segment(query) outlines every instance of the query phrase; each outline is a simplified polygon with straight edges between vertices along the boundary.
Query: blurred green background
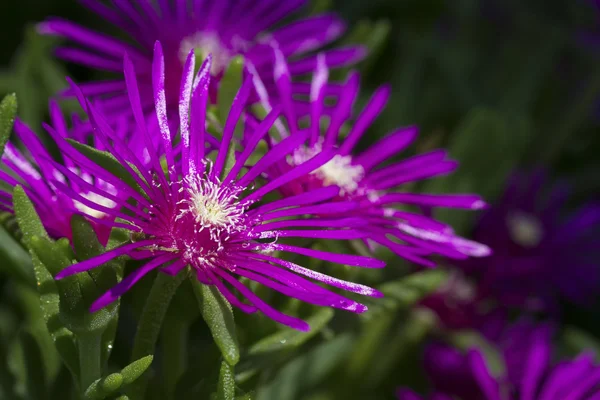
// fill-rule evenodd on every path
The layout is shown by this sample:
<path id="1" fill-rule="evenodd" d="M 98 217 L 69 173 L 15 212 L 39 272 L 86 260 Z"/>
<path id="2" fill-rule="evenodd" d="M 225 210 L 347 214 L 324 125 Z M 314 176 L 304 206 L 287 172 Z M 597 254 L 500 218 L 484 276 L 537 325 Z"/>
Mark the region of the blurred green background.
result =
<path id="1" fill-rule="evenodd" d="M 371 56 L 357 67 L 363 72 L 362 103 L 378 85 L 388 82 L 392 84 L 392 99 L 366 139 L 371 142 L 399 125 L 418 124 L 422 132 L 413 152 L 448 146 L 452 155 L 462 162 L 458 174 L 424 185 L 427 190 L 482 193 L 490 203 L 502 191 L 507 175 L 516 168 L 543 165 L 556 177 L 567 177 L 574 184 L 573 206 L 600 194 L 600 135 L 600 10 L 592 1 L 578 0 L 447 0 L 312 0 L 304 13 L 334 10 L 348 20 L 348 33 L 341 42 L 361 42 L 372 48 Z M 428 317 L 406 311 L 427 289 L 422 282 L 439 283 L 440 276 L 433 273 L 413 288 L 410 281 L 389 282 L 389 301 L 372 307 L 362 320 L 369 328 L 358 326 L 356 317 L 336 313 L 336 322 L 319 334 L 319 339 L 336 338 L 310 342 L 310 348 L 294 359 L 280 355 L 257 380 L 249 369 L 248 381 L 262 388 L 259 398 L 277 400 L 351 398 L 364 399 L 391 398 L 394 388 L 405 381 L 420 382 L 415 368 L 399 370 L 400 359 L 409 364 L 418 359 L 419 344 Z M 57 15 L 106 32 L 115 31 L 73 0 L 2 0 L 0 7 L 0 24 L 3 34 L 0 43 L 0 95 L 15 91 L 19 99 L 19 115 L 37 131 L 47 116 L 47 99 L 65 86 L 65 74 L 83 82 L 95 77 L 92 71 L 56 60 L 51 53 L 58 40 L 38 37 L 32 26 L 48 16 Z M 1 274 L 0 327 L 0 360 L 5 358 L 7 346 L 24 323 L 40 343 L 45 340 L 35 293 L 21 288 Z M 217 364 L 218 354 L 201 322 L 192 325 L 194 340 L 189 353 L 194 355 L 192 373 L 183 377 L 192 382 Z M 55 353 L 37 355 L 52 378 L 52 392 L 38 394 L 40 399 L 69 398 L 65 391 L 70 378 L 64 367 L 59 370 Z M 125 307 L 112 363 L 123 366 L 127 361 L 128 334 L 135 328 Z M 440 216 L 452 222 L 460 232 L 468 233 L 473 222 L 466 212 Z M 258 329 L 241 340 L 250 344 L 261 338 L 261 326 L 253 326 L 254 320 L 240 316 L 237 323 Z M 29 355 L 12 355 L 10 365 L 15 375 Z M 574 342 L 592 344 L 574 333 Z M 20 335 L 23 348 L 28 349 L 26 336 Z M 406 300 L 406 290 L 414 296 Z M 253 359 L 263 369 L 258 356 Z M 373 275 L 366 282 L 379 280 Z M 303 343 L 315 338 L 302 338 Z"/>

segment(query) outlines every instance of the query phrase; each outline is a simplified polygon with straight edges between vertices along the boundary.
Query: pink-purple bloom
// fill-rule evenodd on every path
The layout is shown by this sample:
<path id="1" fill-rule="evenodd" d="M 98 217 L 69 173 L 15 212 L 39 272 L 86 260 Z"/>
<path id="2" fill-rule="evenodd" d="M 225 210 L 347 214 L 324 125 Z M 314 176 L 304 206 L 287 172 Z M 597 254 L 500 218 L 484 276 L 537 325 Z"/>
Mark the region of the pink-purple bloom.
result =
<path id="1" fill-rule="evenodd" d="M 69 21 L 53 17 L 38 26 L 40 33 L 68 38 L 71 44 L 57 49 L 56 55 L 65 60 L 96 69 L 116 74 L 115 80 L 89 82 L 79 86 L 86 96 L 101 102 L 109 116 L 121 113 L 129 108 L 125 82 L 122 76 L 122 60 L 125 53 L 129 55 L 135 67 L 143 109 L 152 115 L 152 52 L 155 41 L 161 41 L 165 54 L 165 73 L 168 78 L 165 93 L 167 108 L 176 111 L 179 95 L 178 86 L 189 50 L 195 49 L 198 56 L 212 54 L 211 81 L 211 99 L 215 100 L 216 86 L 233 56 L 242 55 L 248 63 L 253 65 L 269 88 L 273 87 L 273 46 L 278 47 L 289 61 L 293 76 L 309 73 L 315 68 L 316 56 L 311 52 L 335 41 L 345 30 L 345 25 L 335 14 L 324 14 L 295 21 L 272 30 L 274 26 L 306 4 L 306 0 L 248 0 L 242 1 L 226 0 L 216 1 L 200 0 L 186 1 L 182 0 L 140 1 L 127 0 L 115 1 L 109 6 L 98 0 L 83 0 L 85 5 L 108 23 L 120 29 L 130 37 L 125 41 L 96 32 Z M 358 46 L 326 50 L 326 63 L 333 68 L 355 63 L 365 56 L 365 48 Z M 308 93 L 308 84 L 296 81 L 294 91 L 299 94 Z"/>
<path id="2" fill-rule="evenodd" d="M 399 389 L 397 395 L 398 400 L 528 400 L 590 400 L 600 398 L 600 366 L 595 363 L 591 354 L 583 354 L 572 360 L 567 360 L 556 363 L 552 361 L 552 348 L 550 331 L 547 326 L 539 326 L 530 330 L 527 335 L 520 335 L 518 330 L 511 331 L 512 340 L 521 347 L 518 352 L 520 363 L 510 362 L 507 358 L 506 373 L 493 373 L 481 350 L 473 348 L 465 353 L 445 345 L 434 345 L 426 351 L 426 362 L 429 363 L 428 374 L 435 390 L 430 396 L 422 396 L 406 388 Z"/>
<path id="3" fill-rule="evenodd" d="M 20 185 L 31 200 L 47 232 L 54 238 L 71 237 L 71 217 L 75 214 L 83 214 L 91 221 L 101 242 L 105 243 L 111 230 L 97 221 L 111 218 L 104 212 L 88 207 L 77 199 L 81 198 L 91 200 L 108 208 L 116 207 L 118 201 L 123 200 L 118 186 L 114 186 L 91 171 L 77 166 L 70 157 L 65 156 L 62 164 L 52 162 L 53 158 L 36 134 L 21 121 L 17 119 L 14 126 L 14 131 L 26 150 L 21 150 L 13 143 L 7 143 L 0 165 L 0 210 L 13 213 L 12 191 L 15 186 Z M 82 126 L 77 118 L 73 118 L 73 126 L 69 128 L 56 102 L 50 101 L 50 114 L 52 126 L 46 125 L 46 129 L 51 131 L 63 140 L 67 138 L 80 141 L 84 139 Z M 100 150 L 104 149 L 103 143 L 93 139 L 94 146 Z M 107 196 L 98 196 L 95 189 L 101 190 Z M 119 130 L 119 134 L 124 135 L 124 131 Z M 71 178 L 77 176 L 77 182 Z M 68 195 L 76 192 L 76 196 Z"/>
<path id="4" fill-rule="evenodd" d="M 481 257 L 490 254 L 489 247 L 457 236 L 451 227 L 428 216 L 421 210 L 439 207 L 475 210 L 484 209 L 485 203 L 479 196 L 470 194 L 451 195 L 410 193 L 405 188 L 411 183 L 448 174 L 458 168 L 458 162 L 449 159 L 446 150 L 436 150 L 394 162 L 393 158 L 413 143 L 417 136 L 417 128 L 413 126 L 398 129 L 384 137 L 365 150 L 359 150 L 358 144 L 387 103 L 391 90 L 387 85 L 378 89 L 350 126 L 354 104 L 359 92 L 359 75 L 352 72 L 340 90 L 337 103 L 331 107 L 327 94 L 327 86 L 329 73 L 325 56 L 319 55 L 310 90 L 309 128 L 303 128 L 303 113 L 296 108 L 293 99 L 292 66 L 286 63 L 284 55 L 275 48 L 276 65 L 274 75 L 287 127 L 278 125 L 281 138 L 288 138 L 309 131 L 309 141 L 268 171 L 269 180 L 276 179 L 320 152 L 331 152 L 334 157 L 314 171 L 280 187 L 279 191 L 288 197 L 309 191 L 335 186 L 340 187 L 336 199 L 340 204 L 339 216 L 362 218 L 368 222 L 359 228 L 366 236 L 364 240 L 369 247 L 385 246 L 399 256 L 419 264 L 432 267 L 436 263 L 427 257 L 435 254 L 462 260 L 470 256 Z M 268 109 L 277 102 L 270 100 L 268 92 L 259 80 L 256 84 L 263 106 Z M 347 201 L 360 203 L 358 209 L 346 210 L 340 207 Z M 322 130 L 321 125 L 325 115 L 331 115 L 327 127 Z M 350 127 L 347 136 L 342 135 L 344 125 Z"/>
<path id="5" fill-rule="evenodd" d="M 267 136 L 280 111 L 275 109 L 255 127 L 246 127 L 247 145 L 238 153 L 227 151 L 234 143 L 233 134 L 251 92 L 252 79 L 245 80 L 235 99 L 224 127 L 219 149 L 211 154 L 207 153 L 206 109 L 209 96 L 212 57 L 208 57 L 195 75 L 195 58 L 192 50 L 185 61 L 179 100 L 179 144 L 172 142 L 165 94 L 167 77 L 161 45 L 157 41 L 152 69 L 155 108 L 160 132 L 160 147 L 156 147 L 147 128 L 133 64 L 125 57 L 124 75 L 133 113 L 148 152 L 134 151 L 114 133 L 106 120 L 74 85 L 73 89 L 88 113 L 94 134 L 108 144 L 107 148 L 136 182 L 127 186 L 117 175 L 108 176 L 107 182 L 124 190 L 131 201 L 120 201 L 117 207 L 108 209 L 92 199 L 76 198 L 89 208 L 104 212 L 116 219 L 109 225 L 132 231 L 132 241 L 96 257 L 68 267 L 56 275 L 58 279 L 98 267 L 116 257 L 124 255 L 147 261 L 93 303 L 90 310 L 95 311 L 113 302 L 152 269 L 174 275 L 189 266 L 202 283 L 215 286 L 232 305 L 246 312 L 260 311 L 277 322 L 302 330 L 310 329 L 302 320 L 282 313 L 267 304 L 237 278 L 243 277 L 305 302 L 357 312 L 366 311 L 365 306 L 325 288 L 307 278 L 352 292 L 373 296 L 382 296 L 378 291 L 358 284 L 343 281 L 303 267 L 280 257 L 279 253 L 302 255 L 344 265 L 377 268 L 384 267 L 384 262 L 368 257 L 334 253 L 286 244 L 286 238 L 339 239 L 346 240 L 363 238 L 364 234 L 356 228 L 364 222 L 357 218 L 338 218 L 330 215 L 340 206 L 330 201 L 338 194 L 338 187 L 329 187 L 284 198 L 260 202 L 266 195 L 276 192 L 282 185 L 310 173 L 330 160 L 334 153 L 325 150 L 264 185 L 257 185 L 257 178 L 273 165 L 292 154 L 308 137 L 308 133 L 296 135 L 280 142 L 252 166 L 245 165 L 258 143 Z M 58 135 L 53 134 L 61 151 L 83 168 L 110 173 L 86 157 Z M 359 207 L 359 203 L 349 201 L 343 206 L 349 209 Z M 150 162 L 144 163 L 137 154 L 149 154 Z M 101 188 L 89 188 L 102 197 L 107 194 Z"/>
<path id="6" fill-rule="evenodd" d="M 597 257 L 600 246 L 600 204 L 591 203 L 573 212 L 568 212 L 567 205 L 571 191 L 563 182 L 550 184 L 546 171 L 539 170 L 529 174 L 517 173 L 513 175 L 505 192 L 496 205 L 485 211 L 475 229 L 474 239 L 491 247 L 494 251 L 493 256 L 480 260 L 469 260 L 460 264 L 470 276 L 477 281 L 477 296 L 480 300 L 491 299 L 501 306 L 517 307 L 535 311 L 555 311 L 561 298 L 582 305 L 589 304 L 595 297 L 600 286 Z"/>

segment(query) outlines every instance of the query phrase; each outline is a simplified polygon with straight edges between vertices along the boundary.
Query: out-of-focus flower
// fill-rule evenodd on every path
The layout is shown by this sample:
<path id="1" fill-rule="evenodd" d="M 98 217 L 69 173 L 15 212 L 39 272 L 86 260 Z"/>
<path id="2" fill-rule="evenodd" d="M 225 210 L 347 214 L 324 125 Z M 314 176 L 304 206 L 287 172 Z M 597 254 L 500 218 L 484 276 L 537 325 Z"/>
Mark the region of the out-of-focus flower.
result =
<path id="1" fill-rule="evenodd" d="M 343 128 L 353 115 L 352 109 L 359 90 L 359 74 L 353 73 L 342 87 L 338 101 L 327 114 L 332 114 L 327 127 L 323 132 L 320 124 L 325 114 L 324 110 L 330 107 L 326 102 L 328 74 L 325 56 L 319 56 L 310 91 L 310 125 L 307 129 L 302 126 L 301 113 L 295 107 L 293 101 L 293 85 L 291 81 L 291 67 L 286 64 L 284 55 L 276 49 L 275 79 L 289 130 L 281 127 L 280 134 L 283 139 L 309 133 L 308 143 L 294 151 L 291 155 L 268 171 L 269 179 L 274 180 L 320 152 L 330 152 L 334 155 L 332 159 L 311 173 L 288 183 L 280 188 L 280 192 L 287 196 L 292 196 L 309 191 L 335 186 L 340 187 L 336 198 L 341 203 L 351 201 L 360 203 L 359 209 L 345 211 L 341 207 L 338 214 L 348 217 L 361 217 L 369 221 L 359 229 L 365 233 L 368 246 L 374 244 L 387 247 L 398 255 L 411 261 L 426 266 L 435 266 L 434 262 L 426 257 L 436 254 L 456 259 L 464 259 L 470 256 L 480 257 L 489 255 L 489 247 L 457 236 L 451 227 L 420 212 L 420 208 L 446 207 L 476 210 L 486 207 L 484 201 L 477 195 L 447 195 L 425 194 L 407 192 L 407 185 L 418 181 L 448 174 L 457 168 L 458 162 L 448 159 L 446 151 L 438 150 L 408 158 L 398 162 L 390 162 L 392 158 L 409 146 L 417 137 L 417 127 L 401 128 L 386 136 L 364 151 L 356 151 L 357 144 L 386 105 L 391 90 L 387 85 L 378 89 L 363 110 L 356 118 L 347 135 L 342 134 Z M 268 94 L 260 82 L 256 82 L 264 106 L 270 109 Z"/>
<path id="2" fill-rule="evenodd" d="M 597 256 L 600 245 L 600 204 L 590 204 L 573 213 L 565 215 L 565 205 L 570 193 L 569 188 L 560 182 L 550 187 L 546 172 L 540 170 L 530 174 L 514 173 L 504 194 L 497 204 L 483 214 L 474 232 L 474 239 L 491 247 L 494 251 L 493 255 L 481 261 L 468 260 L 461 263 L 468 275 L 477 279 L 478 299 L 492 299 L 502 306 L 525 308 L 534 311 L 551 311 L 557 308 L 558 299 L 562 298 L 582 305 L 589 304 L 596 294 L 600 284 Z"/>
<path id="3" fill-rule="evenodd" d="M 167 109 L 176 111 L 179 95 L 178 85 L 189 50 L 195 49 L 198 56 L 212 54 L 211 79 L 211 94 L 214 99 L 216 85 L 232 58 L 240 54 L 255 67 L 268 87 L 272 87 L 273 46 L 278 46 L 285 57 L 290 59 L 292 73 L 296 76 L 312 72 L 317 58 L 311 52 L 336 40 L 345 30 L 345 24 L 334 14 L 325 14 L 296 21 L 271 31 L 274 26 L 305 4 L 307 0 L 272 1 L 194 0 L 190 2 L 165 0 L 160 2 L 126 0 L 115 2 L 109 6 L 98 0 L 84 0 L 84 4 L 108 23 L 124 31 L 132 40 L 124 41 L 90 30 L 75 23 L 56 18 L 49 19 L 38 26 L 40 33 L 65 37 L 75 44 L 57 49 L 57 56 L 65 60 L 121 75 L 123 55 L 128 53 L 136 68 L 136 77 L 139 85 L 142 108 L 151 114 L 153 107 L 151 73 L 153 44 L 158 40 L 162 43 L 165 53 L 165 74 L 169 79 L 165 91 Z M 118 76 L 115 80 L 90 82 L 81 85 L 82 92 L 93 99 L 100 99 L 109 116 L 129 111 L 126 86 L 122 76 Z M 325 59 L 330 67 L 338 67 L 354 63 L 365 57 L 366 49 L 357 46 L 327 50 Z M 294 91 L 299 94 L 308 93 L 309 87 L 305 82 L 294 83 Z"/>
<path id="4" fill-rule="evenodd" d="M 71 238 L 71 217 L 76 213 L 85 215 L 92 223 L 102 243 L 106 243 L 111 229 L 103 225 L 114 218 L 104 211 L 91 208 L 76 199 L 85 199 L 101 205 L 105 209 L 111 209 L 117 206 L 118 202 L 124 200 L 119 185 L 115 186 L 103 179 L 107 174 L 97 174 L 94 170 L 79 166 L 67 155 L 61 163 L 56 163 L 36 134 L 21 121 L 17 119 L 14 126 L 14 131 L 26 150 L 22 151 L 14 143 L 8 143 L 0 163 L 0 185 L 5 186 L 0 189 L 0 210 L 13 213 L 12 196 L 12 189 L 20 184 L 33 203 L 45 228 L 51 236 L 57 238 L 64 237 Z M 45 128 L 64 140 L 68 138 L 76 140 L 82 139 L 77 119 L 74 119 L 74 127 L 69 130 L 57 104 L 51 100 L 50 111 L 52 126 L 46 124 Z M 96 148 L 103 150 L 105 145 L 98 140 L 92 139 Z M 104 195 L 97 194 L 99 189 Z"/>
<path id="5" fill-rule="evenodd" d="M 516 331 L 512 331 L 513 339 L 518 340 L 520 348 L 519 357 L 523 362 L 519 365 L 507 362 L 507 374 L 511 375 L 512 368 L 518 368 L 518 379 L 514 380 L 506 376 L 495 377 L 486 362 L 481 351 L 473 349 L 464 354 L 454 349 L 442 345 L 430 347 L 427 357 L 430 366 L 428 370 L 436 392 L 428 397 L 423 397 L 408 389 L 400 389 L 397 394 L 398 400 L 419 400 L 427 398 L 433 400 L 448 400 L 452 399 L 469 400 L 587 400 L 600 398 L 600 366 L 595 364 L 591 355 L 583 354 L 573 360 L 563 361 L 555 364 L 551 363 L 552 348 L 548 327 L 543 326 L 533 329 L 528 336 L 519 336 Z"/>
<path id="6" fill-rule="evenodd" d="M 92 259 L 71 266 L 58 273 L 57 279 L 95 268 L 118 256 L 125 255 L 148 261 L 93 303 L 91 310 L 95 311 L 113 302 L 152 269 L 169 274 L 177 274 L 189 265 L 202 283 L 215 286 L 231 304 L 246 312 L 260 311 L 274 320 L 296 329 L 305 330 L 310 328 L 303 320 L 283 314 L 267 304 L 236 278 L 243 277 L 305 302 L 359 313 L 367 310 L 365 306 L 324 288 L 305 277 L 356 293 L 380 297 L 380 292 L 370 288 L 330 277 L 280 258 L 279 253 L 293 253 L 345 265 L 375 268 L 383 267 L 384 262 L 368 257 L 333 253 L 286 244 L 284 238 L 343 239 L 363 238 L 364 234 L 357 229 L 364 221 L 357 218 L 329 218 L 340 206 L 330 201 L 338 192 L 338 187 L 328 187 L 286 198 L 258 203 L 264 197 L 287 183 L 319 168 L 333 157 L 332 151 L 322 151 L 264 186 L 255 186 L 256 178 L 275 163 L 291 155 L 308 135 L 295 135 L 273 147 L 255 164 L 246 169 L 246 163 L 257 145 L 268 133 L 279 114 L 275 109 L 253 130 L 245 130 L 249 142 L 237 156 L 229 150 L 233 143 L 233 133 L 251 90 L 252 80 L 246 80 L 237 94 L 224 128 L 221 144 L 213 161 L 209 161 L 205 148 L 206 137 L 205 116 L 210 84 L 211 56 L 202 64 L 194 81 L 195 58 L 192 51 L 186 59 L 181 83 L 179 112 L 181 141 L 180 146 L 172 143 L 166 114 L 165 83 L 166 76 L 162 48 L 157 41 L 152 71 L 156 114 L 160 126 L 161 150 L 154 148 L 151 137 L 146 128 L 134 68 L 129 59 L 125 58 L 125 76 L 133 114 L 144 137 L 150 160 L 147 167 L 122 141 L 115 137 L 109 150 L 135 180 L 135 187 L 127 186 L 127 193 L 136 203 L 120 201 L 117 207 L 109 210 L 90 199 L 76 198 L 90 208 L 108 213 L 119 220 L 111 225 L 132 231 L 132 241 Z M 108 139 L 114 137 L 109 125 L 90 102 L 74 87 L 89 116 L 95 135 Z M 85 168 L 101 168 L 91 160 L 85 158 L 59 136 L 53 135 L 62 152 Z M 358 202 L 348 202 L 343 206 L 349 209 L 359 207 Z M 122 181 L 114 175 L 107 182 L 117 185 Z M 104 191 L 97 187 L 94 192 L 104 196 Z M 238 292 L 247 302 L 240 300 L 233 292 Z"/>

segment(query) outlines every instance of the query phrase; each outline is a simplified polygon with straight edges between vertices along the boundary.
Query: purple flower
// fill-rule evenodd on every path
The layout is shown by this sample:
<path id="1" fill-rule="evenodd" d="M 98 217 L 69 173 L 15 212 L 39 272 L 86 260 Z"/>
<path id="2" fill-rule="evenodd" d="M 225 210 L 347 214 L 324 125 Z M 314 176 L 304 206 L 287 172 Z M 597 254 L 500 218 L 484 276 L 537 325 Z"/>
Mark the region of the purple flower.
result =
<path id="1" fill-rule="evenodd" d="M 518 369 L 520 379 L 513 381 L 504 376 L 495 377 L 486 362 L 481 351 L 472 348 L 465 354 L 445 346 L 437 346 L 429 349 L 428 360 L 436 366 L 429 369 L 436 392 L 427 398 L 434 400 L 448 400 L 452 399 L 469 400 L 587 400 L 600 398 L 600 366 L 594 364 L 592 355 L 583 354 L 573 360 L 551 363 L 552 347 L 548 327 L 542 326 L 531 331 L 528 336 L 514 338 L 520 341 L 522 363 L 518 365 L 507 363 L 508 375 L 513 367 Z M 425 398 L 404 387 L 397 392 L 397 400 L 419 400 Z"/>
<path id="2" fill-rule="evenodd" d="M 461 264 L 469 274 L 478 279 L 479 298 L 495 299 L 501 306 L 524 307 L 533 310 L 551 311 L 557 308 L 558 297 L 583 305 L 593 300 L 600 285 L 600 275 L 598 271 L 597 250 L 600 246 L 598 235 L 600 231 L 600 204 L 590 204 L 575 212 L 566 213 L 565 206 L 570 194 L 569 188 L 561 182 L 550 187 L 546 172 L 540 170 L 530 174 L 514 174 L 504 194 L 497 204 L 483 214 L 474 232 L 474 239 L 495 249 L 493 255 L 477 262 L 467 261 Z"/>
<path id="3" fill-rule="evenodd" d="M 51 156 L 35 133 L 21 121 L 17 119 L 14 126 L 15 133 L 27 150 L 23 153 L 15 144 L 8 142 L 0 164 L 0 210 L 13 213 L 12 198 L 12 189 L 20 184 L 33 203 L 46 230 L 54 238 L 66 237 L 71 239 L 71 217 L 75 214 L 83 214 L 91 221 L 101 242 L 106 243 L 111 229 L 97 221 L 107 222 L 114 219 L 103 210 L 114 208 L 123 198 L 119 189 L 89 170 L 76 166 L 72 159 L 66 156 L 62 164 L 53 162 Z M 50 115 L 53 126 L 46 126 L 46 130 L 52 130 L 58 137 L 82 140 L 81 122 L 74 118 L 73 127 L 69 129 L 57 104 L 51 100 L 50 105 Z M 104 206 L 102 210 L 90 208 L 78 199 L 85 199 Z M 104 145 L 95 139 L 94 146 L 102 151 Z M 96 190 L 101 190 L 105 195 L 99 195 Z"/>
<path id="4" fill-rule="evenodd" d="M 291 60 L 290 68 L 295 76 L 309 73 L 314 67 L 317 57 L 309 53 L 336 40 L 345 30 L 345 24 L 334 14 L 325 14 L 299 20 L 271 31 L 274 26 L 305 4 L 306 0 L 277 1 L 273 0 L 260 1 L 254 0 L 242 1 L 224 0 L 220 1 L 194 0 L 190 2 L 162 0 L 158 1 L 158 7 L 149 0 L 135 1 L 131 0 L 115 1 L 111 7 L 97 0 L 82 0 L 85 5 L 108 23 L 124 31 L 132 40 L 124 41 L 99 33 L 65 20 L 53 18 L 41 23 L 38 28 L 41 33 L 59 36 L 69 39 L 75 44 L 57 49 L 57 55 L 62 59 L 111 73 L 121 74 L 123 56 L 127 52 L 135 66 L 143 109 L 152 115 L 152 51 L 155 41 L 160 41 L 165 51 L 165 73 L 168 78 L 165 94 L 168 109 L 176 111 L 179 94 L 178 86 L 189 50 L 196 49 L 196 55 L 206 56 L 212 54 L 211 98 L 214 98 L 216 85 L 233 56 L 241 55 L 254 66 L 269 87 L 273 84 L 272 68 L 273 60 L 272 46 L 279 46 L 285 57 Z M 129 109 L 125 83 L 122 76 L 117 76 L 115 80 L 90 82 L 80 86 L 84 94 L 94 99 L 101 99 L 103 105 L 110 114 L 119 114 Z M 338 67 L 354 63 L 363 58 L 366 52 L 363 47 L 353 46 L 326 51 L 327 65 Z M 308 93 L 308 84 L 298 82 L 293 85 L 296 93 Z"/>
<path id="5" fill-rule="evenodd" d="M 309 132 L 309 141 L 268 171 L 268 179 L 276 179 L 322 151 L 333 153 L 333 158 L 313 172 L 281 186 L 280 192 L 287 196 L 293 196 L 303 192 L 335 186 L 339 187 L 337 199 L 342 204 L 347 201 L 359 202 L 360 208 L 347 211 L 340 207 L 339 215 L 364 218 L 369 222 L 359 229 L 365 233 L 367 244 L 387 247 L 401 257 L 426 266 L 435 266 L 434 262 L 428 259 L 428 255 L 437 254 L 461 260 L 469 256 L 486 256 L 491 251 L 485 246 L 456 236 L 452 228 L 420 212 L 421 208 L 445 207 L 476 210 L 485 207 L 484 201 L 477 195 L 452 195 L 420 194 L 407 192 L 408 184 L 447 174 L 457 169 L 458 163 L 448 159 L 445 150 L 438 150 L 390 163 L 391 159 L 410 145 L 417 137 L 417 127 L 401 128 L 384 137 L 366 150 L 358 151 L 357 145 L 386 104 L 391 90 L 387 85 L 378 89 L 363 110 L 356 118 L 346 137 L 342 136 L 342 129 L 352 116 L 352 109 L 359 92 L 359 79 L 357 73 L 352 73 L 340 91 L 339 100 L 328 112 L 327 89 L 328 73 L 325 56 L 319 55 L 310 91 L 310 125 L 307 129 L 300 126 L 304 121 L 293 103 L 293 85 L 291 81 L 291 67 L 286 64 L 284 54 L 276 49 L 275 77 L 280 99 L 289 130 L 280 126 L 279 132 L 282 138 L 294 137 Z M 264 107 L 269 108 L 272 103 L 260 81 L 255 83 Z M 323 132 L 320 123 L 324 114 L 332 114 L 328 126 Z"/>
<path id="6" fill-rule="evenodd" d="M 307 134 L 293 136 L 275 146 L 253 165 L 246 169 L 246 163 L 259 142 L 265 138 L 280 112 L 274 110 L 253 129 L 246 128 L 247 144 L 230 163 L 233 133 L 250 93 L 252 81 L 246 79 L 236 97 L 224 128 L 221 144 L 212 161 L 205 150 L 206 137 L 205 118 L 210 84 L 211 56 L 202 64 L 194 80 L 195 59 L 192 51 L 185 61 L 179 100 L 180 146 L 172 143 L 169 128 L 165 95 L 166 75 L 162 48 L 157 41 L 152 69 L 156 115 L 160 128 L 160 149 L 155 148 L 146 127 L 133 64 L 126 56 L 124 74 L 133 114 L 144 137 L 150 160 L 147 166 L 115 135 L 104 118 L 75 86 L 80 101 L 87 110 L 95 135 L 112 144 L 108 149 L 135 180 L 137 185 L 124 187 L 133 202 L 120 201 L 119 207 L 104 211 L 119 219 L 112 225 L 132 232 L 132 241 L 92 259 L 71 266 L 58 273 L 56 280 L 98 267 L 114 257 L 125 255 L 147 261 L 94 302 L 90 311 L 95 311 L 113 302 L 152 269 L 157 269 L 166 274 L 177 274 L 189 265 L 202 283 L 215 286 L 231 304 L 246 312 L 260 311 L 274 320 L 299 330 L 310 329 L 304 321 L 281 313 L 267 304 L 236 278 L 243 277 L 287 295 L 315 305 L 333 307 L 359 313 L 366 310 L 365 306 L 326 289 L 305 277 L 356 293 L 373 296 L 382 296 L 378 291 L 361 285 L 343 281 L 308 269 L 279 257 L 279 253 L 301 255 L 341 264 L 374 268 L 384 267 L 384 263 L 373 258 L 309 249 L 288 244 L 285 238 L 352 239 L 365 236 L 355 227 L 363 223 L 360 219 L 329 217 L 340 205 L 329 202 L 338 192 L 337 188 L 329 187 L 278 200 L 260 201 L 283 185 L 318 168 L 332 158 L 333 152 L 324 151 L 263 186 L 256 186 L 256 178 L 275 163 L 289 156 L 307 139 Z M 94 170 L 103 169 L 79 153 L 59 136 L 54 135 L 63 153 L 72 158 L 81 166 Z M 91 200 L 83 203 L 92 209 L 105 210 L 102 206 Z M 122 186 L 122 181 L 115 175 L 107 179 L 115 186 Z M 359 207 L 358 202 L 349 202 L 346 207 Z M 233 292 L 237 292 L 247 300 L 240 300 Z M 95 193 L 105 195 L 100 188 Z M 164 160 L 166 172 L 160 163 Z"/>

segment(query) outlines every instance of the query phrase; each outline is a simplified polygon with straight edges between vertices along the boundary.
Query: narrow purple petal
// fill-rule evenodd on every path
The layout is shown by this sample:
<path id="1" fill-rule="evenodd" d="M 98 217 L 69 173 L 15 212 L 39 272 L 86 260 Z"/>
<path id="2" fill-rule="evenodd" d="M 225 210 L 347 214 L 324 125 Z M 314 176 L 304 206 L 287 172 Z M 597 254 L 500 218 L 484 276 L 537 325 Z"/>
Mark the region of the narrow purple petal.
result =
<path id="1" fill-rule="evenodd" d="M 127 254 L 132 251 L 146 246 L 150 246 L 154 244 L 154 240 L 145 240 L 127 244 L 106 252 L 96 257 L 72 265 L 64 269 L 57 274 L 54 279 L 58 280 L 85 271 L 95 268 L 119 256 Z"/>
<path id="2" fill-rule="evenodd" d="M 115 301 L 129 290 L 143 277 L 149 272 L 167 262 L 174 260 L 177 257 L 171 254 L 167 254 L 158 257 L 152 260 L 141 267 L 137 268 L 128 275 L 120 282 L 93 302 L 90 308 L 90 312 L 95 312 L 107 306 Z"/>

